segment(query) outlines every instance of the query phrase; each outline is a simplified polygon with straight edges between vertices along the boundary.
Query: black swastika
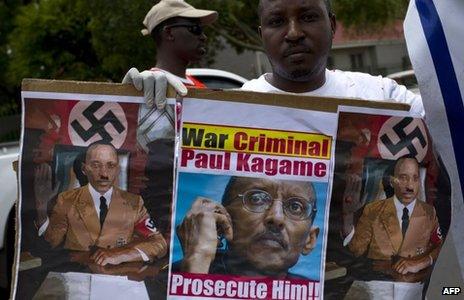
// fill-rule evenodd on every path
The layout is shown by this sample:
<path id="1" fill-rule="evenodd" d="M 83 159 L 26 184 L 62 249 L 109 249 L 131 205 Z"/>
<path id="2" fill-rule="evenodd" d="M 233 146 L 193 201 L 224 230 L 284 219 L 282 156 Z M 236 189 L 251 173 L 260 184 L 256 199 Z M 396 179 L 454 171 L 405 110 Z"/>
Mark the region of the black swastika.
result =
<path id="1" fill-rule="evenodd" d="M 100 120 L 95 117 L 95 112 L 103 106 L 104 102 L 97 101 L 99 102 L 94 102 L 83 111 L 83 116 L 85 116 L 92 125 L 89 129 L 85 130 L 77 120 L 73 120 L 71 123 L 72 127 L 82 139 L 82 140 L 86 142 L 96 134 L 99 134 L 104 142 L 110 143 L 113 139 L 111 135 L 105 130 L 104 126 L 109 123 L 115 128 L 118 133 L 122 133 L 125 129 L 123 125 L 114 114 L 112 111 L 108 111 Z"/>
<path id="2" fill-rule="evenodd" d="M 419 127 L 416 127 L 410 134 L 406 134 L 404 130 L 408 125 L 412 123 L 413 118 L 407 117 L 394 126 L 393 127 L 393 131 L 396 133 L 400 140 L 397 144 L 394 144 L 386 133 L 380 139 L 386 147 L 394 156 L 406 147 L 409 151 L 409 155 L 415 156 L 418 154 L 417 150 L 412 143 L 413 139 L 416 138 L 418 139 L 422 147 L 425 147 L 427 143 L 425 138 Z"/>

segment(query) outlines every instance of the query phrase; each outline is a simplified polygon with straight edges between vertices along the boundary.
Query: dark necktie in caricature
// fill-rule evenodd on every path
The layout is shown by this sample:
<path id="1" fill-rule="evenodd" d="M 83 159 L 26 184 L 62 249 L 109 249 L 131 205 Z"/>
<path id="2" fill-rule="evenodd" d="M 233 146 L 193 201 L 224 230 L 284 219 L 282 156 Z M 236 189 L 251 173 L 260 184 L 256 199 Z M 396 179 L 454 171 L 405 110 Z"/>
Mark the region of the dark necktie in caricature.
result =
<path id="1" fill-rule="evenodd" d="M 101 229 L 103 225 L 108 211 L 108 207 L 106 202 L 106 198 L 102 196 L 100 198 L 100 221 Z"/>
<path id="2" fill-rule="evenodd" d="M 407 229 L 409 225 L 409 213 L 408 208 L 404 207 L 403 209 L 402 222 L 402 231 L 403 239 L 404 239 Z"/>

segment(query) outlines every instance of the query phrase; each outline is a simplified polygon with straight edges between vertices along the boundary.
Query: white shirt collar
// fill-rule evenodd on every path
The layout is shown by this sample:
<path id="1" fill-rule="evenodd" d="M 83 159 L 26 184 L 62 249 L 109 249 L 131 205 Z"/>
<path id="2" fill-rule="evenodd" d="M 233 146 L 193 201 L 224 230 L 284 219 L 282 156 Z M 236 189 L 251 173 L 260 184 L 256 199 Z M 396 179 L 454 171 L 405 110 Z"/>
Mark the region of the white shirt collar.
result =
<path id="1" fill-rule="evenodd" d="M 93 200 L 95 209 L 96 209 L 97 215 L 98 216 L 99 216 L 100 210 L 100 198 L 101 196 L 105 197 L 107 206 L 109 207 L 111 200 L 113 191 L 113 187 L 112 187 L 106 192 L 103 195 L 99 192 L 89 183 L 88 186 L 89 191 Z"/>
<path id="2" fill-rule="evenodd" d="M 408 210 L 408 214 L 410 218 L 416 203 L 417 199 L 415 199 L 410 203 L 408 205 L 404 205 L 404 204 L 400 202 L 396 195 L 394 195 L 394 202 L 398 217 L 401 218 L 401 215 L 402 217 L 404 207 L 406 207 Z"/>
<path id="3" fill-rule="evenodd" d="M 273 74 L 271 73 L 267 73 L 262 75 L 265 83 L 270 87 L 271 87 L 271 90 L 274 90 L 281 93 L 307 95 L 320 96 L 324 96 L 332 83 L 333 79 L 332 78 L 332 74 L 330 70 L 326 69 L 325 72 L 325 81 L 323 85 L 316 89 L 311 91 L 300 93 L 292 93 L 284 91 L 274 86 L 270 83 L 268 82 L 266 78 L 267 76 Z"/>

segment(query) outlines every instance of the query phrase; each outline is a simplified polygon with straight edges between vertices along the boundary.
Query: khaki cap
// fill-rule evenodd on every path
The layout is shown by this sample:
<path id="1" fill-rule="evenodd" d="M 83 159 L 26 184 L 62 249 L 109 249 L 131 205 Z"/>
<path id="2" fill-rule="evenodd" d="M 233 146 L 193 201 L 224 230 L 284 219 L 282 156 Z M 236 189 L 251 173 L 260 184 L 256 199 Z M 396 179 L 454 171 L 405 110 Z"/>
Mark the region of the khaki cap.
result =
<path id="1" fill-rule="evenodd" d="M 182 0 L 161 0 L 160 2 L 152 7 L 145 17 L 143 24 L 145 25 L 146 29 L 141 30 L 143 35 L 149 35 L 154 28 L 162 22 L 168 19 L 175 17 L 198 18 L 203 25 L 207 25 L 211 24 L 217 20 L 218 14 L 216 11 L 206 10 L 197 9 Z"/>

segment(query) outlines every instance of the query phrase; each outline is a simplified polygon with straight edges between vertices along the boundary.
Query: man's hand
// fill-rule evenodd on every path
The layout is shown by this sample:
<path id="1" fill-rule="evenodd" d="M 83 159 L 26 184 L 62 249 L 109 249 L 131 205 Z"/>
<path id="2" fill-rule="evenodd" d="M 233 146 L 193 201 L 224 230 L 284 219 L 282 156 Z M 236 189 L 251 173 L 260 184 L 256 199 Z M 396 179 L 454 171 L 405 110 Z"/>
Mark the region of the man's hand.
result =
<path id="1" fill-rule="evenodd" d="M 207 274 L 211 263 L 216 255 L 216 249 L 219 241 L 218 238 L 222 235 L 229 241 L 233 240 L 232 221 L 230 216 L 222 205 L 206 198 L 198 197 L 193 204 L 191 209 L 187 214 L 182 223 L 177 229 L 177 233 L 181 243 L 184 255 L 182 266 L 182 271 L 196 273 Z"/>
<path id="2" fill-rule="evenodd" d="M 346 174 L 346 181 L 345 190 L 343 196 L 343 214 L 352 214 L 359 210 L 364 204 L 362 201 L 361 196 L 362 178 L 357 174 Z"/>
<path id="3" fill-rule="evenodd" d="M 34 174 L 34 191 L 36 202 L 36 206 L 38 217 L 37 223 L 40 227 L 47 219 L 47 215 L 48 203 L 57 195 L 59 188 L 59 184 L 56 184 L 55 188 L 52 187 L 52 173 L 51 168 L 47 163 L 43 163 L 36 167 Z"/>
<path id="4" fill-rule="evenodd" d="M 152 108 L 155 102 L 157 109 L 164 110 L 166 103 L 166 92 L 168 83 L 174 88 L 179 95 L 183 96 L 187 95 L 187 89 L 183 83 L 176 77 L 169 73 L 161 71 L 144 71 L 140 73 L 136 68 L 131 68 L 124 77 L 122 83 L 131 83 L 138 90 L 144 92 L 144 97 L 146 104 L 149 108 Z"/>
<path id="5" fill-rule="evenodd" d="M 409 273 L 416 273 L 424 269 L 430 265 L 430 260 L 428 256 L 424 256 L 426 257 L 416 258 L 400 258 L 392 267 L 393 270 L 403 275 Z"/>
<path id="6" fill-rule="evenodd" d="M 346 174 L 346 182 L 345 189 L 342 200 L 343 229 L 343 236 L 346 236 L 350 233 L 354 226 L 353 216 L 355 212 L 359 210 L 364 204 L 361 199 L 361 195 L 362 179 L 358 174 Z"/>
<path id="7" fill-rule="evenodd" d="M 92 260 L 97 264 L 103 266 L 108 265 L 106 264 L 116 265 L 120 264 L 120 263 L 128 261 L 126 258 L 128 253 L 127 254 L 128 250 L 130 253 L 130 250 L 122 248 L 115 248 L 111 249 L 100 249 L 96 250 L 94 254 L 90 256 L 91 260 Z"/>

